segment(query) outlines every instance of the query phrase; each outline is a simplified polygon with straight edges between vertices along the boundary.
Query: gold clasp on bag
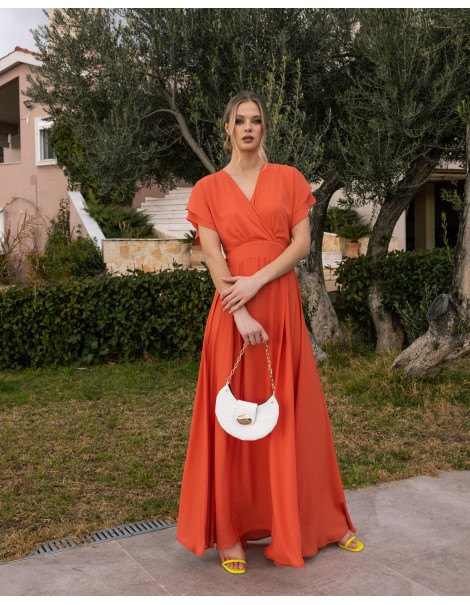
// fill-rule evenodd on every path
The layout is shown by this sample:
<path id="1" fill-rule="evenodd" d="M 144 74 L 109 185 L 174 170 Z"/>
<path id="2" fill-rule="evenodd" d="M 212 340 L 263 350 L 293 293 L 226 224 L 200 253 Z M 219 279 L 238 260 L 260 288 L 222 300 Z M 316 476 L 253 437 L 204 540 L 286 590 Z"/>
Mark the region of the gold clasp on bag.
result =
<path id="1" fill-rule="evenodd" d="M 252 423 L 252 419 L 246 414 L 242 414 L 237 417 L 237 422 L 240 424 L 244 425 L 248 425 Z"/>

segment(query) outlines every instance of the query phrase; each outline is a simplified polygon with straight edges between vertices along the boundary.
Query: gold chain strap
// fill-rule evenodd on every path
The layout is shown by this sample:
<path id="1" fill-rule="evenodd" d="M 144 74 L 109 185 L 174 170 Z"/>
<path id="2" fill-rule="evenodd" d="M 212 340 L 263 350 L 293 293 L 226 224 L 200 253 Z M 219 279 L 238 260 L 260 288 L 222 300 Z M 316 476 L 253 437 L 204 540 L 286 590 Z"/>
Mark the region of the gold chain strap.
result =
<path id="1" fill-rule="evenodd" d="M 232 378 L 238 366 L 248 344 L 245 342 L 241 351 L 229 376 L 227 380 L 227 385 L 229 385 Z M 272 388 L 273 397 L 275 392 L 275 386 L 273 377 L 271 364 L 268 346 L 265 342 L 265 348 L 268 367 Z"/>

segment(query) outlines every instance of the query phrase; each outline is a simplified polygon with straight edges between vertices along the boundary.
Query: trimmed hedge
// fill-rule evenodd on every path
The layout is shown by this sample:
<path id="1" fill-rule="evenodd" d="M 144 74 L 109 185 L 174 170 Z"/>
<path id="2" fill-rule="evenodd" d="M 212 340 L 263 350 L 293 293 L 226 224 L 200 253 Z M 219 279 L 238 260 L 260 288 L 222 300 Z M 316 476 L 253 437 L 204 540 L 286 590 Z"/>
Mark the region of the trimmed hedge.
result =
<path id="1" fill-rule="evenodd" d="M 205 323 L 214 293 L 214 287 L 208 271 L 174 269 L 140 275 L 103 276 L 34 285 L 13 286 L 0 292 L 0 318 L 2 325 L 0 340 L 0 368 L 42 367 L 50 365 L 95 364 L 112 360 L 128 360 L 137 358 L 146 353 L 167 357 L 198 353 L 202 345 Z"/>
<path id="2" fill-rule="evenodd" d="M 425 312 L 422 304 L 429 296 L 430 289 L 438 293 L 448 293 L 451 288 L 453 264 L 453 251 L 444 247 L 425 251 L 393 251 L 379 257 L 374 261 L 365 256 L 345 259 L 336 269 L 337 297 L 337 305 L 342 314 L 348 316 L 364 331 L 373 334 L 373 325 L 367 301 L 367 294 L 372 278 L 378 279 L 383 299 L 383 308 L 394 314 L 398 321 L 404 323 L 401 319 L 402 312 L 406 310 L 408 317 L 412 309 L 416 317 L 416 324 L 423 326 L 421 332 L 427 328 L 427 322 L 421 317 Z M 416 337 L 405 321 L 403 326 L 409 343 Z"/>

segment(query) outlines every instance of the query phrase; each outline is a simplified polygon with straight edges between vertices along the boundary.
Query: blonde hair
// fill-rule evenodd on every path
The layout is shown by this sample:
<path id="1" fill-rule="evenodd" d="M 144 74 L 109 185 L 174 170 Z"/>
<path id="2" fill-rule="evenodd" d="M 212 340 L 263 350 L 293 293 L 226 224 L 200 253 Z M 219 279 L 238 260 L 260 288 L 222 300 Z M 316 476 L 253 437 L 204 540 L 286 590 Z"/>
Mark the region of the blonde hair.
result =
<path id="1" fill-rule="evenodd" d="M 229 132 L 226 136 L 223 147 L 228 154 L 232 154 L 233 147 L 231 134 L 233 134 L 238 106 L 242 103 L 251 101 L 257 103 L 260 111 L 262 126 L 262 134 L 260 144 L 258 150 L 258 154 L 263 161 L 268 161 L 265 145 L 266 136 L 269 128 L 267 108 L 264 101 L 261 96 L 254 92 L 250 91 L 241 91 L 232 97 L 227 104 L 223 116 L 223 125 L 228 124 L 229 128 Z M 235 142 L 235 148 L 237 149 L 240 161 L 241 155 L 239 150 Z"/>

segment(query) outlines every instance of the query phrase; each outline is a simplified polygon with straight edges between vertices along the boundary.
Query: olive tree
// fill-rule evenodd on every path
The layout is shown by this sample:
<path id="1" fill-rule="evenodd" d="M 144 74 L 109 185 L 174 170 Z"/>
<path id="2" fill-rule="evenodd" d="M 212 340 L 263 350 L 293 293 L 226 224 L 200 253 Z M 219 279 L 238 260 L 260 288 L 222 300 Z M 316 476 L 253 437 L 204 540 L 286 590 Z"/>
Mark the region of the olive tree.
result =
<path id="1" fill-rule="evenodd" d="M 351 85 L 342 97 L 342 117 L 337 133 L 337 142 L 345 161 L 339 166 L 347 197 L 354 204 L 372 203 L 376 210 L 376 219 L 369 241 L 367 255 L 372 261 L 387 251 L 394 227 L 419 189 L 442 160 L 457 159 L 461 156 L 461 122 L 456 109 L 465 94 L 468 80 L 468 37 L 441 26 L 443 21 L 455 19 L 452 10 L 406 9 L 367 9 L 358 11 L 359 25 L 353 50 L 357 58 L 350 70 Z M 377 336 L 376 351 L 402 349 L 403 334 L 390 313 L 383 308 L 379 284 L 373 280 L 368 295 L 368 301 Z"/>
<path id="2" fill-rule="evenodd" d="M 350 51 L 354 20 L 352 11 L 340 9 L 62 9 L 54 12 L 50 23 L 34 32 L 42 66 L 30 80 L 29 96 L 46 106 L 53 121 L 52 138 L 60 161 L 72 183 L 87 184 L 102 203 L 129 203 L 139 186 L 156 184 L 165 189 L 172 189 L 180 178 L 193 183 L 203 175 L 221 168 L 229 160 L 222 150 L 224 132 L 220 120 L 228 97 L 243 89 L 254 89 L 264 95 L 270 112 L 271 128 L 267 142 L 270 161 L 295 165 L 310 182 L 321 183 L 316 195 L 318 201 L 312 212 L 312 248 L 307 264 L 311 296 L 316 298 L 317 312 L 312 323 L 320 341 L 337 335 L 337 319 L 324 283 L 321 253 L 324 220 L 331 195 L 341 186 L 336 165 L 340 156 L 332 135 L 334 122 L 340 115 L 337 94 L 347 82 L 346 65 L 354 59 Z"/>

